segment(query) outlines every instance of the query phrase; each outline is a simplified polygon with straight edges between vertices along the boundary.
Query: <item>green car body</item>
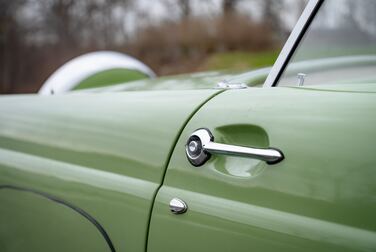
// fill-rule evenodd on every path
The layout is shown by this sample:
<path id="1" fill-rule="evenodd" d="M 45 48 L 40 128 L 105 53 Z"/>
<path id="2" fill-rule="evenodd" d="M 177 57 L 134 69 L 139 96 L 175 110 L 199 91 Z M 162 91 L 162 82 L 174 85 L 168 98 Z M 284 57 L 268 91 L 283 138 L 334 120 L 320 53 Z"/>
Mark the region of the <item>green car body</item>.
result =
<path id="1" fill-rule="evenodd" d="M 376 83 L 363 83 L 281 87 L 259 88 L 271 69 L 263 69 L 245 74 L 207 73 L 138 81 L 107 87 L 49 96 L 30 95 L 0 96 L 0 251 L 263 251 L 376 251 L 376 115 Z M 285 159 L 276 164 L 268 164 L 261 160 L 214 154 L 204 165 L 197 167 L 191 165 L 186 156 L 187 139 L 198 128 L 209 128 L 218 143 L 259 148 L 277 148 L 283 152 Z M 172 214 L 168 205 L 172 198 L 182 199 L 188 207 L 184 214 Z M 227 79 L 228 88 L 216 88 L 216 82 Z M 316 8 L 323 1 L 311 1 L 310 5 Z M 238 83 L 246 83 L 250 88 L 244 88 Z"/>

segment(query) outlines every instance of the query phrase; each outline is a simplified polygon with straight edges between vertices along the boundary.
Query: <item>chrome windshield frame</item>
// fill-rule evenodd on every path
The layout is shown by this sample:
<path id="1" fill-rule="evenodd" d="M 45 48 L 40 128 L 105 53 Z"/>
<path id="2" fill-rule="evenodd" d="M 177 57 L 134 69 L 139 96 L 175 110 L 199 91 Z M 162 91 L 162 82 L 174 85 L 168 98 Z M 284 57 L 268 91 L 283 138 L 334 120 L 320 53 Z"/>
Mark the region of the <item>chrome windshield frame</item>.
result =
<path id="1" fill-rule="evenodd" d="M 273 87 L 277 86 L 279 80 L 290 60 L 305 34 L 309 27 L 316 14 L 324 1 L 325 0 L 310 0 L 307 5 L 298 21 L 281 51 L 266 80 L 263 87 Z"/>

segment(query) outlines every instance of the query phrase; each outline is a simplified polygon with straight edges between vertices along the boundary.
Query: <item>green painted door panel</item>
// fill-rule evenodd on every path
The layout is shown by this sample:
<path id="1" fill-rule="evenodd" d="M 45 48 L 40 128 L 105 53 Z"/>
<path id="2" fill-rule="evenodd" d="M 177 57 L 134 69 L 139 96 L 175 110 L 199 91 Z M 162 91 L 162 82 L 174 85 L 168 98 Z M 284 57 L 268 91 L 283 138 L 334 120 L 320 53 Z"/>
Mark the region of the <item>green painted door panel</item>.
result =
<path id="1" fill-rule="evenodd" d="M 161 185 L 168 159 L 183 127 L 192 114 L 208 99 L 216 94 L 219 90 L 203 90 L 199 91 L 166 91 L 90 94 L 76 94 L 56 96 L 0 96 L 0 187 L 14 186 L 51 195 L 83 210 L 99 223 L 107 233 L 116 251 L 145 251 L 147 233 L 152 203 L 157 189 Z M 99 233 L 85 218 L 54 202 L 21 192 L 6 194 L 0 190 L 0 213 L 1 218 L 0 239 L 0 251 L 30 251 L 29 246 L 37 248 L 49 248 L 56 246 L 52 251 L 73 251 L 78 244 L 83 244 L 81 251 L 107 251 L 108 247 Z M 67 233 L 61 240 L 64 244 L 57 243 L 65 229 Z M 56 226 L 55 234 L 47 231 Z M 47 239 L 40 241 L 46 232 L 48 232 Z M 27 234 L 23 244 L 18 241 Z M 44 242 L 43 247 L 38 247 L 38 242 Z M 34 215 L 26 214 L 33 210 Z M 15 216 L 8 219 L 2 216 Z"/>
<path id="2" fill-rule="evenodd" d="M 157 195 L 153 210 L 147 251 L 336 251 L 376 251 L 376 129 L 376 89 L 374 84 L 361 91 L 351 91 L 350 86 L 343 90 L 320 90 L 301 88 L 280 88 L 236 90 L 227 91 L 213 98 L 194 115 L 181 134 L 169 163 L 164 182 Z M 272 165 L 252 159 L 215 155 L 202 167 L 192 167 L 185 156 L 185 144 L 191 132 L 203 127 L 210 129 L 216 142 L 253 147 L 275 147 L 283 151 L 285 158 L 282 162 Z M 181 215 L 174 215 L 169 210 L 168 203 L 175 196 L 183 200 L 188 204 L 188 211 Z"/>

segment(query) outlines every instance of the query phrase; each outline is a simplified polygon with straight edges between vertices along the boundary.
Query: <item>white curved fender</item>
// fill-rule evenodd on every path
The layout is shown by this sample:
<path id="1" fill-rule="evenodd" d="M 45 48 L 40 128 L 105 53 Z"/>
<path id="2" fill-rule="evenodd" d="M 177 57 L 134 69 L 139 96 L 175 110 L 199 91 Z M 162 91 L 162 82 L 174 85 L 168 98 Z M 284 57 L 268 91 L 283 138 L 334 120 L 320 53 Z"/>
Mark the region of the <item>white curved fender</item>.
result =
<path id="1" fill-rule="evenodd" d="M 38 93 L 42 95 L 60 94 L 71 90 L 82 81 L 90 76 L 99 72 L 117 68 L 121 68 L 139 71 L 153 79 L 156 75 L 150 68 L 140 61 L 128 55 L 116 52 L 106 51 L 100 51 L 98 52 L 94 52 L 82 55 L 71 60 L 66 63 L 53 73 L 45 82 L 40 89 Z"/>

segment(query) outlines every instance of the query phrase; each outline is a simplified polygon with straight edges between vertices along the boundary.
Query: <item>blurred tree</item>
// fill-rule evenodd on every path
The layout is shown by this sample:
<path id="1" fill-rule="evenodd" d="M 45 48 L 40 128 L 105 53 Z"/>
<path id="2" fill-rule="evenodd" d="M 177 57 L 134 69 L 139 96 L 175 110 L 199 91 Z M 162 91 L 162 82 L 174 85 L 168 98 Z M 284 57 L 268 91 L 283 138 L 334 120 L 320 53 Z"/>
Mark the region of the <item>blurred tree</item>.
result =
<path id="1" fill-rule="evenodd" d="M 359 18 L 363 18 L 365 24 L 370 24 L 366 26 L 367 32 L 374 38 L 376 38 L 376 26 L 371 24 L 375 24 L 376 20 L 376 1 L 372 0 L 365 0 L 360 2 L 364 5 L 367 4 L 367 7 L 363 7 L 362 9 L 364 13 L 359 14 Z"/>
<path id="2" fill-rule="evenodd" d="M 376 27 L 372 24 L 375 24 L 376 18 L 376 1 L 372 0 L 365 0 L 358 2 L 346 0 L 344 4 L 346 11 L 343 16 L 341 21 L 341 25 L 345 28 L 350 29 L 348 28 L 355 27 L 352 29 L 356 29 L 363 32 L 363 35 L 366 36 L 376 37 Z"/>
<path id="3" fill-rule="evenodd" d="M 16 89 L 20 91 L 19 84 L 24 92 L 37 89 L 49 75 L 66 61 L 73 57 L 89 51 L 116 48 L 116 41 L 114 37 L 123 44 L 125 38 L 124 27 L 124 16 L 135 2 L 130 0 L 79 0 L 0 0 L 0 93 L 9 93 Z"/>
<path id="4" fill-rule="evenodd" d="M 180 7 L 182 15 L 183 18 L 187 18 L 191 15 L 191 11 L 190 0 L 179 0 L 178 3 Z"/>
<path id="5" fill-rule="evenodd" d="M 97 0 L 83 0 L 79 1 L 71 0 L 50 0 L 51 4 L 45 6 L 44 14 L 45 18 L 46 29 L 55 34 L 58 40 L 65 45 L 76 45 L 84 46 L 88 44 L 95 47 L 107 47 L 112 43 L 114 34 L 123 34 L 124 16 L 127 10 L 134 2 L 130 0 L 105 0 L 101 1 Z M 123 15 L 115 16 L 113 12 L 122 13 Z"/>
<path id="6" fill-rule="evenodd" d="M 298 16 L 297 18 L 299 18 L 301 13 L 303 12 L 307 4 L 307 0 L 297 0 L 297 4 L 298 8 L 297 10 Z"/>
<path id="7" fill-rule="evenodd" d="M 74 30 L 78 27 L 81 28 L 78 20 L 73 17 L 72 13 L 72 9 L 75 4 L 75 0 L 57 0 L 52 2 L 50 9 L 50 11 L 47 11 L 47 19 L 49 22 L 49 27 L 52 31 L 56 32 L 59 40 L 63 42 L 66 46 L 71 47 L 77 44 L 79 38 Z"/>
<path id="8" fill-rule="evenodd" d="M 168 14 L 163 17 L 162 16 L 162 20 L 170 22 L 177 22 L 188 19 L 192 14 L 192 1 L 190 0 L 160 0 L 159 2 Z M 149 10 L 148 12 L 144 14 L 151 14 Z"/>
<path id="9" fill-rule="evenodd" d="M 6 93 L 11 92 L 14 87 L 10 84 L 13 76 L 20 76 L 17 74 L 19 62 L 22 57 L 21 56 L 20 48 L 22 48 L 22 34 L 16 18 L 16 14 L 20 7 L 24 4 L 25 0 L 15 0 L 11 1 L 7 0 L 0 0 L 0 66 L 1 64 L 0 73 L 0 93 Z"/>
<path id="10" fill-rule="evenodd" d="M 283 36 L 285 32 L 282 21 L 280 15 L 285 5 L 285 1 L 283 0 L 260 0 L 259 2 L 261 6 L 262 12 L 262 16 L 263 22 L 267 24 L 271 29 L 273 33 L 277 33 L 281 36 Z"/>
<path id="11" fill-rule="evenodd" d="M 222 10 L 224 15 L 226 16 L 234 14 L 234 13 L 236 10 L 236 6 L 240 0 L 223 0 L 222 5 Z"/>

